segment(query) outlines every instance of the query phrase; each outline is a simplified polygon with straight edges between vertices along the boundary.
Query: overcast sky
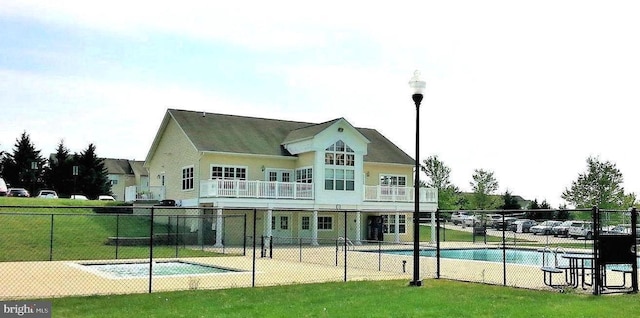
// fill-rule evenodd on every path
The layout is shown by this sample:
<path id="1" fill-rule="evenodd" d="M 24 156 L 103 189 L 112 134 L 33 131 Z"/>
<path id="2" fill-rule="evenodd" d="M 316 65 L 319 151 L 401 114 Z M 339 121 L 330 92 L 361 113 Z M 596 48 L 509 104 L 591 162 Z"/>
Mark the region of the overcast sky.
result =
<path id="1" fill-rule="evenodd" d="M 72 152 L 80 152 L 93 142 L 100 157 L 144 160 L 166 109 L 171 108 L 321 123 L 341 116 L 357 127 L 375 128 L 413 157 L 415 153 L 415 110 L 407 83 L 417 68 L 428 83 L 420 114 L 420 160 L 436 154 L 452 171 L 452 182 L 467 192 L 474 169 L 493 170 L 503 193 L 506 189 L 525 198 L 559 204 L 562 191 L 586 169 L 586 157 L 593 156 L 615 163 L 624 175 L 626 192 L 640 193 L 640 160 L 635 158 L 638 132 L 636 110 L 640 105 L 640 1 L 544 1 L 399 1 L 374 3 L 357 1 L 190 1 L 65 1 L 1 0 L 0 11 L 0 150 L 10 151 L 24 130 L 44 156 L 53 152 L 61 139 Z"/>

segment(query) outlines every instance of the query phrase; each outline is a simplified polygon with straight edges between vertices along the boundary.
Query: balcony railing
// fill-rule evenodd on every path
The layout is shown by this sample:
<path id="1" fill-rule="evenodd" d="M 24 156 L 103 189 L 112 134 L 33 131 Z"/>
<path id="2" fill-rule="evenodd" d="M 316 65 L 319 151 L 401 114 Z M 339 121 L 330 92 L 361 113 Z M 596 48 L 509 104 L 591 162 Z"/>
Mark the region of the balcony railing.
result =
<path id="1" fill-rule="evenodd" d="M 309 183 L 283 182 L 235 180 L 201 180 L 200 197 L 224 197 L 247 198 L 293 199 L 314 199 L 313 184 Z"/>
<path id="2" fill-rule="evenodd" d="M 364 201 L 396 202 L 414 202 L 414 187 L 382 186 L 365 186 Z M 420 196 L 419 198 L 420 202 L 437 203 L 438 201 L 438 191 L 434 188 L 420 188 Z"/>
<path id="3" fill-rule="evenodd" d="M 125 188 L 125 202 L 130 202 L 138 200 L 155 200 L 159 201 L 165 199 L 165 186 L 150 186 L 144 190 L 140 187 L 134 186 L 130 186 Z"/>

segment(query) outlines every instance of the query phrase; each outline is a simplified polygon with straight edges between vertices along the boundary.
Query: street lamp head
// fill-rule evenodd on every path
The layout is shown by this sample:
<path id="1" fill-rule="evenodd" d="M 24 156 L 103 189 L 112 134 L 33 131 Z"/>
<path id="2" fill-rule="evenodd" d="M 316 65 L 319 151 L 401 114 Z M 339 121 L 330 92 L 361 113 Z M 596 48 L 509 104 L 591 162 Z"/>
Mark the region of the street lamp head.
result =
<path id="1" fill-rule="evenodd" d="M 424 90 L 426 87 L 426 82 L 421 80 L 420 77 L 420 71 L 416 70 L 413 76 L 409 82 L 409 84 L 412 90 L 412 92 L 415 96 L 417 94 L 422 95 Z"/>

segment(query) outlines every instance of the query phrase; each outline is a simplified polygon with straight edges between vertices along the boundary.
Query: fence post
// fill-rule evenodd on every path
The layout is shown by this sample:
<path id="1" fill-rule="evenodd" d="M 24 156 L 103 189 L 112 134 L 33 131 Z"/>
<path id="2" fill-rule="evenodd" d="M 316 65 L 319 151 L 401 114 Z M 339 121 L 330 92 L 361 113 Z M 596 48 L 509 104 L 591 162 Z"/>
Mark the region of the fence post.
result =
<path id="1" fill-rule="evenodd" d="M 248 214 L 244 213 L 243 218 L 243 256 L 246 256 L 247 234 L 247 215 Z"/>
<path id="2" fill-rule="evenodd" d="M 346 283 L 347 279 L 347 246 L 348 248 L 347 240 L 348 240 L 347 211 L 344 211 L 344 280 Z"/>
<path id="3" fill-rule="evenodd" d="M 179 231 L 179 216 L 177 215 L 175 215 L 176 223 L 176 227 L 174 239 L 175 249 L 175 255 L 177 259 L 179 255 L 178 241 Z"/>
<path id="4" fill-rule="evenodd" d="M 116 230 L 115 249 L 115 258 L 118 259 L 119 257 L 119 218 L 119 214 L 116 214 Z"/>
<path id="5" fill-rule="evenodd" d="M 440 229 L 441 225 L 440 220 L 440 211 L 441 210 L 437 209 L 435 214 L 436 218 L 436 225 L 437 223 L 436 230 L 436 278 L 439 279 L 440 277 Z M 446 233 L 446 230 L 442 233 Z"/>
<path id="6" fill-rule="evenodd" d="M 149 230 L 150 235 L 149 242 L 149 276 L 148 293 L 152 293 L 152 282 L 153 274 L 152 276 L 153 266 L 153 241 L 154 231 L 153 227 L 154 217 L 154 208 L 152 205 L 151 209 L 150 232 Z"/>
<path id="7" fill-rule="evenodd" d="M 503 286 L 506 286 L 507 282 L 506 275 L 506 237 L 505 232 L 507 227 L 505 221 L 505 214 L 503 210 L 502 217 L 502 242 L 503 262 Z"/>
<path id="8" fill-rule="evenodd" d="M 53 259 L 53 247 L 54 229 L 54 214 L 51 214 L 50 231 L 50 246 L 49 257 L 49 261 L 52 261 Z"/>
<path id="9" fill-rule="evenodd" d="M 600 295 L 601 287 L 601 281 L 602 277 L 601 275 L 599 245 L 600 219 L 600 212 L 598 206 L 592 206 L 592 227 L 593 234 L 592 251 L 594 258 L 594 260 L 591 265 L 592 266 L 593 280 L 593 295 Z M 585 246 L 587 240 L 585 236 Z"/>
<path id="10" fill-rule="evenodd" d="M 256 269 L 256 228 L 257 216 L 256 209 L 253 209 L 253 243 L 253 247 L 252 268 L 252 287 L 255 287 Z"/>
<path id="11" fill-rule="evenodd" d="M 637 268 L 638 262 L 637 258 L 634 258 L 632 265 L 632 291 L 636 294 L 638 291 L 638 272 Z M 631 209 L 631 213 L 630 217 L 631 221 L 631 233 L 632 237 L 637 238 L 638 233 L 637 232 L 637 210 L 635 207 Z M 634 245 L 633 243 L 634 252 L 637 252 L 637 244 L 638 242 L 636 238 Z"/>

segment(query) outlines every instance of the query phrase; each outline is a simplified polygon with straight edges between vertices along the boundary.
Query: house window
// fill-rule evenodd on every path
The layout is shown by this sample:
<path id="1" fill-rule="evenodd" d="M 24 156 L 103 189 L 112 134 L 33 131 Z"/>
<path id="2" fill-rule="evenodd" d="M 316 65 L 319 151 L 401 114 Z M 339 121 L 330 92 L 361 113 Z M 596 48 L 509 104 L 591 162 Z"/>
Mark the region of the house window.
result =
<path id="1" fill-rule="evenodd" d="M 395 222 L 396 216 L 395 214 L 392 214 L 388 215 L 382 215 L 383 219 L 383 233 L 391 233 L 391 234 L 395 233 Z M 399 234 L 405 234 L 406 232 L 406 215 L 402 214 L 398 215 L 399 230 Z"/>
<path id="2" fill-rule="evenodd" d="M 385 186 L 390 186 L 405 187 L 407 183 L 406 182 L 407 179 L 406 176 L 396 175 L 381 175 L 380 178 L 380 185 Z"/>
<path id="3" fill-rule="evenodd" d="M 355 164 L 355 155 L 353 150 L 341 140 L 339 140 L 334 144 L 325 149 L 325 165 L 349 166 L 353 167 Z"/>
<path id="4" fill-rule="evenodd" d="M 312 168 L 302 168 L 296 170 L 296 182 L 301 183 L 312 183 L 313 179 L 313 173 Z"/>
<path id="5" fill-rule="evenodd" d="M 318 219 L 318 224 L 317 226 L 318 230 L 332 230 L 333 228 L 332 223 L 332 219 L 334 219 L 330 216 L 319 216 Z"/>
<path id="6" fill-rule="evenodd" d="M 222 166 L 211 166 L 211 179 L 237 180 L 246 180 L 246 167 Z"/>
<path id="7" fill-rule="evenodd" d="M 308 216 L 303 216 L 301 219 L 301 229 L 304 230 L 310 230 L 310 217 Z"/>
<path id="8" fill-rule="evenodd" d="M 182 168 L 182 190 L 192 190 L 194 187 L 194 167 L 192 166 L 188 166 L 190 167 L 186 167 Z"/>
<path id="9" fill-rule="evenodd" d="M 351 169 L 339 169 L 325 168 L 325 190 L 353 191 L 354 191 L 355 179 L 355 171 Z"/>
<path id="10" fill-rule="evenodd" d="M 114 185 L 117 185 L 118 184 L 118 180 L 116 179 L 112 179 L 111 178 L 110 183 L 112 186 Z"/>
<path id="11" fill-rule="evenodd" d="M 325 190 L 354 191 L 355 179 L 355 171 L 354 167 L 355 163 L 355 155 L 353 150 L 341 140 L 340 140 L 325 149 L 325 166 L 332 166 L 325 168 Z"/>

